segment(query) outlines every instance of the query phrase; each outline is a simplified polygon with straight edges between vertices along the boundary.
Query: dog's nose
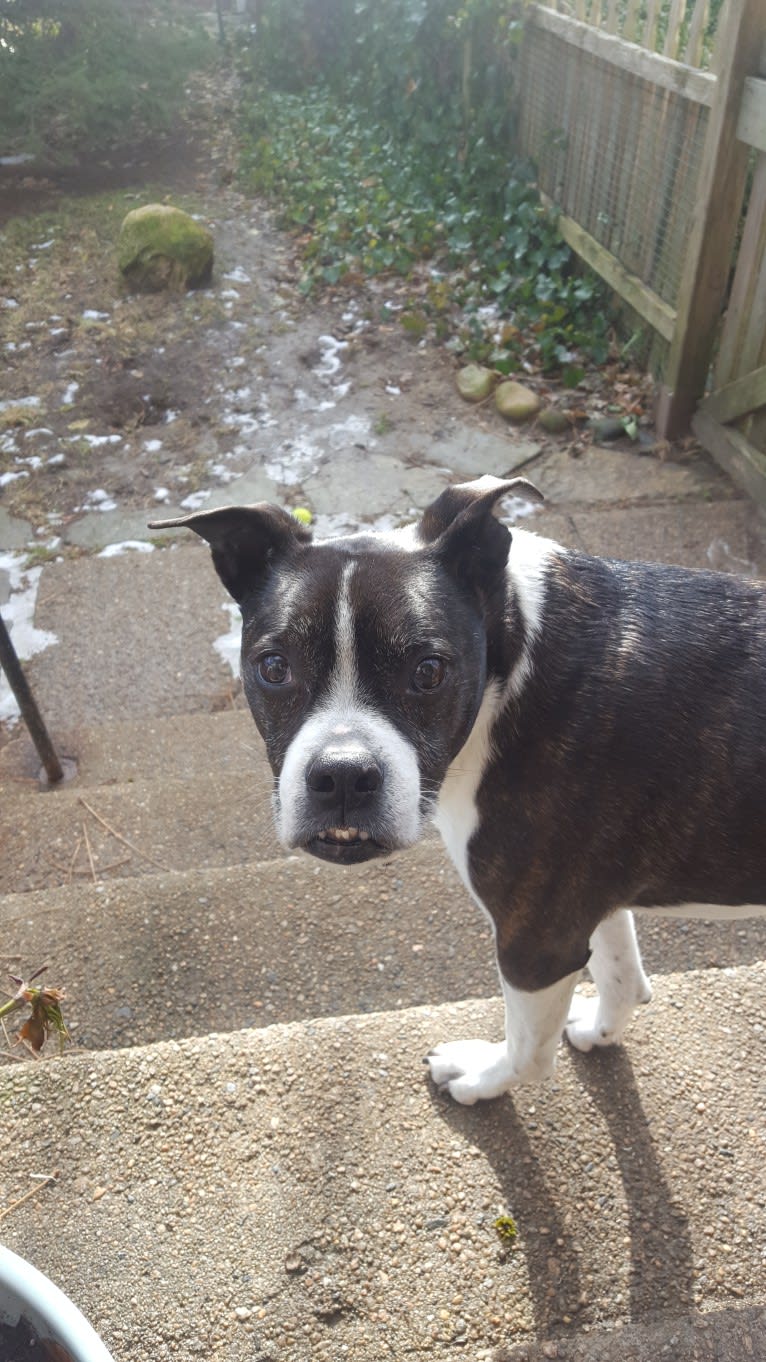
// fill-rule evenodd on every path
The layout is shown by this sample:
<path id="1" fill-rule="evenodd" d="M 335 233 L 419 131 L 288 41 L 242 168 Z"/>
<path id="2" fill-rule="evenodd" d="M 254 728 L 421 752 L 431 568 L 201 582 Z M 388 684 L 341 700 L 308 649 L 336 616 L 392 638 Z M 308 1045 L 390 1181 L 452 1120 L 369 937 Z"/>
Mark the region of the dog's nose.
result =
<path id="1" fill-rule="evenodd" d="M 342 814 L 346 814 L 365 805 L 380 787 L 383 781 L 383 773 L 377 762 L 367 753 L 330 752 L 316 758 L 307 770 L 306 781 L 314 806 L 328 811 L 332 809 Z"/>

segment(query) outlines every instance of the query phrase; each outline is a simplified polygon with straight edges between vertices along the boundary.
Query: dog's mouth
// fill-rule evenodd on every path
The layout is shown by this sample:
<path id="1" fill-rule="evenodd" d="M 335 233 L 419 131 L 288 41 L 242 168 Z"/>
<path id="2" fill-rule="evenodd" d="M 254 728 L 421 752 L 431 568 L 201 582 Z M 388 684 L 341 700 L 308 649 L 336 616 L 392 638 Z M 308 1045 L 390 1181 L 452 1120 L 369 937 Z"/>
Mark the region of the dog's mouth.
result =
<path id="1" fill-rule="evenodd" d="M 352 826 L 326 828 L 317 833 L 306 842 L 304 849 L 319 858 L 343 864 L 350 864 L 362 862 L 390 851 L 391 848 L 377 841 L 369 831 Z"/>

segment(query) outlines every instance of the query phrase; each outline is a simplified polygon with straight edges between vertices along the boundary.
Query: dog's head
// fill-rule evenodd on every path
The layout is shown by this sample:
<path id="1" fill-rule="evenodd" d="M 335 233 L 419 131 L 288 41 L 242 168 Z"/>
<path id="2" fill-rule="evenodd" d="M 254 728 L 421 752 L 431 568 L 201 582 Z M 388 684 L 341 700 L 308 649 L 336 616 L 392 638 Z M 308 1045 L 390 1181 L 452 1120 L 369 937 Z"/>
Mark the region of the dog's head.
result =
<path id="1" fill-rule="evenodd" d="M 500 656 L 507 605 L 506 569 L 511 533 L 491 514 L 499 499 L 514 492 L 539 501 L 540 495 L 528 482 L 487 477 L 446 490 L 426 511 L 418 524 L 390 534 L 361 534 L 319 542 L 293 517 L 274 505 L 222 508 L 158 524 L 188 526 L 211 544 L 214 567 L 243 612 L 242 673 L 245 692 L 276 777 L 275 805 L 278 833 L 284 844 L 347 865 L 415 843 L 448 767 L 470 734 L 490 674 L 506 669 Z"/>

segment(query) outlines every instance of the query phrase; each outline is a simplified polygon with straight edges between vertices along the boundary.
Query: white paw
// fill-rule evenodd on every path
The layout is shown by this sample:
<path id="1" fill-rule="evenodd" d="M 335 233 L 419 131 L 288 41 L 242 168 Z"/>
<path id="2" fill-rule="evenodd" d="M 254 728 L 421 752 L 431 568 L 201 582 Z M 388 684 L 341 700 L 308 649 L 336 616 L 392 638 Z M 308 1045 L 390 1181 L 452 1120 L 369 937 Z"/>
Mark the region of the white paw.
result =
<path id="1" fill-rule="evenodd" d="M 493 1043 L 480 1040 L 470 1040 L 439 1044 L 426 1058 L 433 1080 L 441 1090 L 447 1090 L 454 1099 L 463 1105 L 472 1105 L 478 1100 L 495 1098 L 507 1091 L 514 1081 L 513 1071 L 505 1042 Z"/>
<path id="2" fill-rule="evenodd" d="M 619 1043 L 623 1031 L 609 1030 L 603 1023 L 603 1019 L 598 1017 L 600 1002 L 598 997 L 586 998 L 576 994 L 572 1000 L 566 1030 L 566 1034 L 569 1041 L 575 1048 L 583 1052 L 588 1052 L 595 1046 L 607 1046 Z"/>

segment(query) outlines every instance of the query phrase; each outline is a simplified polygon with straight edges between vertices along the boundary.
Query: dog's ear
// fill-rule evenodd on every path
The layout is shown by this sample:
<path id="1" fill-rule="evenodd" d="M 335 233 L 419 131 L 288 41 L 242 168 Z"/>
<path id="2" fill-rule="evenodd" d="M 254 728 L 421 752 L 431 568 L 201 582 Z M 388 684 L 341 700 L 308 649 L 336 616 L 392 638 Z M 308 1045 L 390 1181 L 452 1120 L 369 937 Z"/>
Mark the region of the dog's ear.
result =
<path id="1" fill-rule="evenodd" d="M 426 509 L 418 528 L 418 539 L 433 545 L 440 559 L 458 580 L 466 582 L 484 593 L 490 591 L 504 571 L 511 544 L 511 532 L 494 517 L 493 509 L 504 496 L 515 495 L 529 501 L 542 502 L 544 497 L 533 484 L 522 478 L 504 480 L 487 475 L 475 481 L 450 487 Z"/>
<path id="2" fill-rule="evenodd" d="M 150 528 L 188 527 L 210 543 L 214 565 L 225 587 L 240 604 L 263 576 L 272 562 L 298 544 L 311 542 L 311 531 L 301 525 L 296 518 L 277 506 L 262 503 L 245 507 L 225 507 L 194 513 L 184 517 L 149 522 Z"/>

